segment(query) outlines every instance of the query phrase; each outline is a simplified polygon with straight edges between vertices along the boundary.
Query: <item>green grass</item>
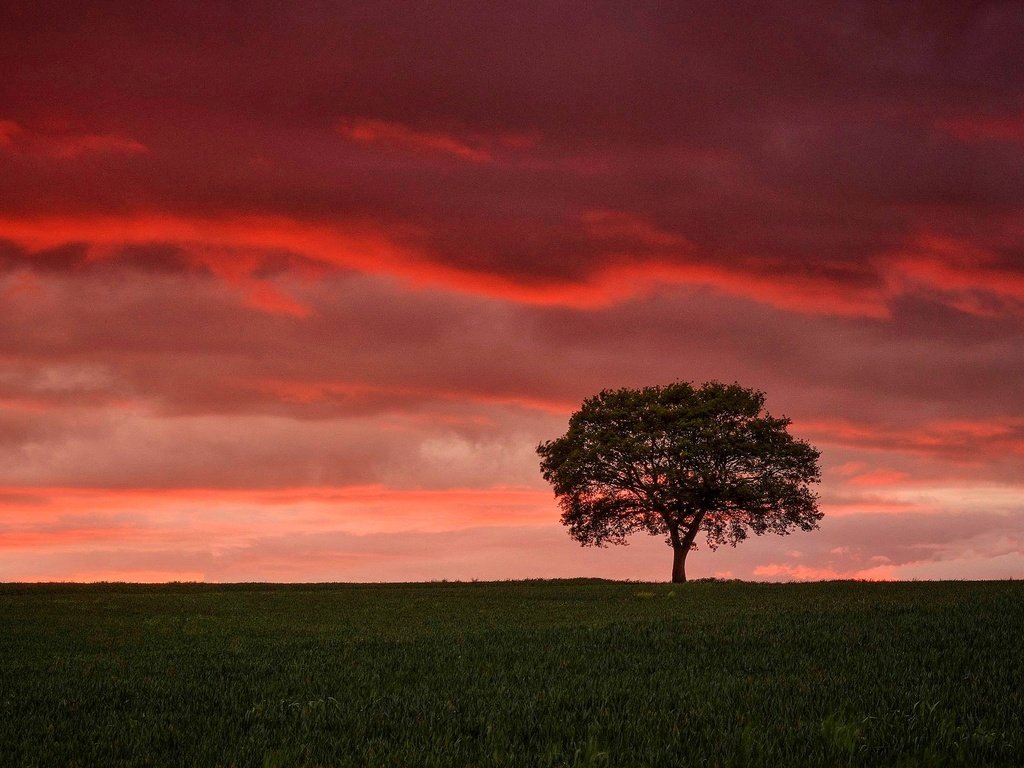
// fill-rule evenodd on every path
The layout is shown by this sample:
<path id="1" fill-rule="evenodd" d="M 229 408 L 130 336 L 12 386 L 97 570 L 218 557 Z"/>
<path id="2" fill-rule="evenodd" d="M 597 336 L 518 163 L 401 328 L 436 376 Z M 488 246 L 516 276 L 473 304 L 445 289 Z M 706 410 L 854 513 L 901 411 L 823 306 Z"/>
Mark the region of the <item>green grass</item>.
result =
<path id="1" fill-rule="evenodd" d="M 1024 582 L 752 584 L 736 583 L 644 584 L 590 581 L 474 584 L 321 585 L 0 585 L 0 766 L 575 766 L 1024 765 Z"/>

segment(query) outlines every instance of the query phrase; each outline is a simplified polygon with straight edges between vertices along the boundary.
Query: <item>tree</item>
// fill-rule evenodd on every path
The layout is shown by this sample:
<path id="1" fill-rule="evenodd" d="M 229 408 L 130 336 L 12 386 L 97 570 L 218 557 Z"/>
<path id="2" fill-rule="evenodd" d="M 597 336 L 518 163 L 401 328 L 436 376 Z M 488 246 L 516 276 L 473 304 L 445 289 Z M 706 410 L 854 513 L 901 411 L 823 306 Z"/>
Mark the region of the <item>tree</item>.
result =
<path id="1" fill-rule="evenodd" d="M 786 534 L 795 529 L 815 530 L 822 515 L 810 485 L 820 481 L 819 452 L 807 442 L 792 437 L 787 431 L 790 419 L 776 418 L 764 411 L 765 393 L 733 384 L 710 382 L 698 387 L 686 382 L 634 389 L 605 390 L 587 399 L 571 417 L 566 435 L 538 446 L 543 477 L 552 484 L 570 535 L 583 545 L 624 544 L 630 534 L 640 531 L 663 536 L 673 550 L 672 582 L 685 582 L 685 559 L 703 529 L 710 550 L 724 544 L 735 546 L 752 532 Z"/>

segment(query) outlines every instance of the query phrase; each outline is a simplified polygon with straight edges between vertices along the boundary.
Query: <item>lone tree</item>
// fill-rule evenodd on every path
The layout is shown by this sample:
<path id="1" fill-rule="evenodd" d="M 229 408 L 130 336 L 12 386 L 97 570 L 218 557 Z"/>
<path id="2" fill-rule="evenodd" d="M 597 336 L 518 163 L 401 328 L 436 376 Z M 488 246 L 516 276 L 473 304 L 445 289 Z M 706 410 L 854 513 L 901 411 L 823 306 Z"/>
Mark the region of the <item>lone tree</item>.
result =
<path id="1" fill-rule="evenodd" d="M 700 530 L 704 530 L 709 548 L 742 542 L 750 532 L 788 534 L 792 529 L 814 530 L 822 516 L 810 485 L 819 481 L 818 450 L 786 432 L 791 420 L 776 418 L 764 411 L 764 392 L 712 381 L 697 388 L 685 381 L 667 385 L 632 389 L 606 390 L 590 398 L 571 416 L 567 434 L 538 446 L 543 477 L 552 484 L 571 536 L 583 545 L 623 544 L 630 534 L 641 531 L 663 536 L 673 550 L 672 582 L 685 582 L 685 560 Z"/>

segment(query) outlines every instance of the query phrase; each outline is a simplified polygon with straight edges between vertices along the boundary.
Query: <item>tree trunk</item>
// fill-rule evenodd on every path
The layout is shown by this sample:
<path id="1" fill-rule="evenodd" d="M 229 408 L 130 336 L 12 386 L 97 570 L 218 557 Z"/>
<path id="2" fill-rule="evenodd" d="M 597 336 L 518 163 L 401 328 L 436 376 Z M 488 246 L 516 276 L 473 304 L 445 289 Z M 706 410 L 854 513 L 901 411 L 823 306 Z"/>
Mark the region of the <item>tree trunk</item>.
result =
<path id="1" fill-rule="evenodd" d="M 675 545 L 673 548 L 673 556 L 672 583 L 679 583 L 686 582 L 685 565 L 685 560 L 689 550 L 689 545 Z"/>
<path id="2" fill-rule="evenodd" d="M 692 547 L 705 513 L 698 510 L 693 516 L 691 521 L 686 526 L 674 525 L 669 527 L 669 540 L 673 550 L 674 557 L 673 561 L 672 582 L 677 583 L 686 582 L 685 565 L 686 557 Z M 680 527 L 682 527 L 682 536 L 680 536 Z"/>

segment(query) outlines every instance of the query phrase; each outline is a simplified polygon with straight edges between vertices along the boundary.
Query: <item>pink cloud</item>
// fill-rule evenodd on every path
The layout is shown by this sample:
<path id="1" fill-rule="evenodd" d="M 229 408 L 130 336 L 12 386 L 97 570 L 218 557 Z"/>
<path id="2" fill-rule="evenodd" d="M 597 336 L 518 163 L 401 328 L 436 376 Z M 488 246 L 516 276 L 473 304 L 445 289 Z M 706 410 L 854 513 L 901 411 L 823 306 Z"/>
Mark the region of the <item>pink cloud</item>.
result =
<path id="1" fill-rule="evenodd" d="M 145 145 L 135 139 L 113 134 L 103 134 L 29 131 L 15 121 L 7 120 L 0 120 L 0 147 L 11 153 L 43 156 L 64 160 L 69 160 L 92 154 L 114 154 L 133 155 L 145 153 L 149 151 Z"/>
<path id="2" fill-rule="evenodd" d="M 512 578 L 584 575 L 661 580 L 666 577 L 671 553 L 658 538 L 638 536 L 626 547 L 580 549 L 554 520 L 557 511 L 547 490 L 492 488 L 405 491 L 380 487 L 309 487 L 258 489 L 113 490 L 82 488 L 5 488 L 1 490 L 0 579 L 149 579 L 154 574 L 174 574 L 165 578 L 222 581 L 275 578 L 285 580 L 395 580 L 445 578 Z M 713 575 L 776 581 L 852 578 L 864 579 L 1012 577 L 1020 564 L 1020 536 L 1009 535 L 1004 518 L 945 512 L 928 516 L 892 517 L 881 523 L 864 517 L 826 518 L 821 532 L 785 537 L 756 537 L 736 549 L 700 550 L 691 557 L 693 577 Z"/>
<path id="3" fill-rule="evenodd" d="M 753 572 L 755 576 L 776 580 L 816 581 L 821 580 L 831 580 L 844 578 L 844 574 L 829 568 L 813 567 L 800 564 L 772 563 L 755 567 Z"/>
<path id="4" fill-rule="evenodd" d="M 165 583 L 172 582 L 201 582 L 205 580 L 205 574 L 201 571 L 162 570 L 127 569 L 125 570 L 106 570 L 74 571 L 63 575 L 60 579 L 62 581 L 84 583 L 103 582 Z"/>
<path id="5" fill-rule="evenodd" d="M 851 485 L 862 486 L 884 486 L 898 484 L 910 478 L 909 474 L 905 472 L 881 469 L 871 471 L 851 477 L 847 482 Z"/>
<path id="6" fill-rule="evenodd" d="M 355 381 L 321 381 L 306 379 L 289 380 L 275 379 L 240 381 L 240 385 L 271 394 L 288 402 L 311 403 L 327 401 L 338 398 L 376 400 L 398 403 L 405 401 L 432 401 L 487 404 L 518 407 L 561 415 L 568 415 L 577 405 L 573 402 L 542 399 L 512 392 L 476 392 L 469 390 L 454 390 L 409 386 L 384 386 Z"/>
<path id="7" fill-rule="evenodd" d="M 309 316 L 313 310 L 308 306 L 289 296 L 272 283 L 266 280 L 250 280 L 245 283 L 245 296 L 244 305 L 255 309 L 273 314 L 278 314 L 301 318 Z"/>
<path id="8" fill-rule="evenodd" d="M 1011 309 L 1018 314 L 1024 313 L 1024 275 L 1009 261 L 999 259 L 996 254 L 979 247 L 972 242 L 931 234 L 919 234 L 904 252 L 885 256 L 885 273 L 891 294 L 898 295 L 914 288 L 934 291 L 945 296 L 951 305 L 967 313 L 993 317 L 1000 314 L 1000 307 L 983 300 L 986 296 L 1000 301 L 1012 303 Z"/>

